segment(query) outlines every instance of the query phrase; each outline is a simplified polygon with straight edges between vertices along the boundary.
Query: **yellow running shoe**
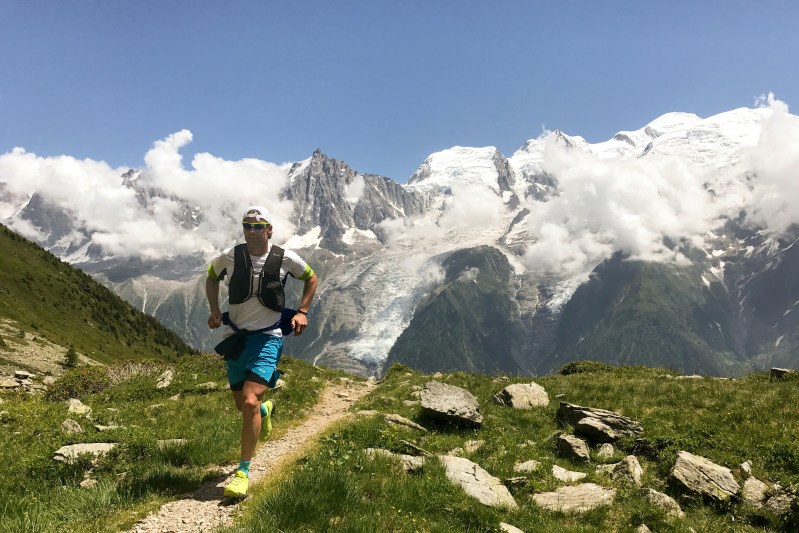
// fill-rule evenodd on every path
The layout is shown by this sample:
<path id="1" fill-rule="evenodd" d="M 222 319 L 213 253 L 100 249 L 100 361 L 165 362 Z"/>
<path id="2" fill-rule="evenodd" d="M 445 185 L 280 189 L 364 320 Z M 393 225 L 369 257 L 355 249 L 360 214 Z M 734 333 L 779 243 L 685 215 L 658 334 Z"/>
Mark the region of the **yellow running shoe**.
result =
<path id="1" fill-rule="evenodd" d="M 237 470 L 229 484 L 224 487 L 224 496 L 234 498 L 242 498 L 246 497 L 247 493 L 249 480 L 247 474 L 240 470 Z"/>
<path id="2" fill-rule="evenodd" d="M 272 422 L 271 418 L 275 411 L 275 404 L 273 400 L 268 400 L 263 404 L 266 410 L 266 414 L 263 418 L 266 423 L 266 437 L 268 440 L 271 436 L 272 430 Z"/>

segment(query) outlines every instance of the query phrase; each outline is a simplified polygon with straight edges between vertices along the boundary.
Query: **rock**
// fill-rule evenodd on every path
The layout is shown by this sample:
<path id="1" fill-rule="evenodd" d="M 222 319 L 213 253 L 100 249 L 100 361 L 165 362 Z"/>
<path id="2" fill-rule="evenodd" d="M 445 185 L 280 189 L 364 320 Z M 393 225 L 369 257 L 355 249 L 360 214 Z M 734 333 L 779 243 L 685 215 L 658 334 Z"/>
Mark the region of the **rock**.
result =
<path id="1" fill-rule="evenodd" d="M 652 505 L 666 511 L 669 515 L 677 517 L 683 517 L 684 513 L 681 509 L 678 503 L 674 499 L 667 495 L 650 488 L 645 488 L 643 492 L 645 499 Z"/>
<path id="2" fill-rule="evenodd" d="M 79 433 L 85 432 L 84 431 L 78 422 L 72 419 L 67 419 L 62 422 L 61 428 L 63 432 L 70 434 Z"/>
<path id="3" fill-rule="evenodd" d="M 403 400 L 403 405 L 410 407 L 414 407 L 420 405 L 420 401 L 418 400 Z"/>
<path id="4" fill-rule="evenodd" d="M 756 508 L 763 508 L 768 495 L 769 489 L 768 485 L 754 477 L 751 477 L 744 482 L 742 494 L 744 502 Z"/>
<path id="5" fill-rule="evenodd" d="M 119 413 L 120 411 L 119 409 L 115 408 L 106 408 L 107 411 L 111 413 Z"/>
<path id="6" fill-rule="evenodd" d="M 568 470 L 556 465 L 552 465 L 552 473 L 554 478 L 560 481 L 567 482 L 574 482 L 579 481 L 587 477 L 586 473 L 571 471 Z"/>
<path id="7" fill-rule="evenodd" d="M 97 481 L 93 479 L 88 478 L 81 481 L 80 486 L 81 488 L 86 489 L 91 489 L 95 488 L 98 482 Z"/>
<path id="8" fill-rule="evenodd" d="M 384 449 L 372 448 L 368 448 L 363 451 L 367 457 L 372 458 L 379 456 L 387 457 L 393 459 L 398 460 L 405 471 L 411 473 L 422 469 L 425 462 L 425 457 L 412 456 L 404 454 L 397 454 Z"/>
<path id="9" fill-rule="evenodd" d="M 88 416 L 92 411 L 91 407 L 87 406 L 77 399 L 73 398 L 67 401 L 68 407 L 68 412 L 71 413 L 84 416 Z"/>
<path id="10" fill-rule="evenodd" d="M 170 397 L 169 398 L 170 401 L 178 401 L 181 397 L 180 393 L 178 393 Z"/>
<path id="11" fill-rule="evenodd" d="M 14 389 L 20 387 L 20 385 L 15 379 L 5 378 L 0 378 L 0 389 Z"/>
<path id="12" fill-rule="evenodd" d="M 156 385 L 156 389 L 163 389 L 168 387 L 172 382 L 174 378 L 174 373 L 171 369 L 167 369 L 158 377 Z"/>
<path id="13" fill-rule="evenodd" d="M 595 471 L 599 473 L 608 475 L 610 476 L 615 468 L 619 463 L 601 464 L 596 466 Z"/>
<path id="14" fill-rule="evenodd" d="M 358 416 L 374 416 L 379 414 L 379 412 L 375 410 L 360 410 L 356 412 L 357 417 Z"/>
<path id="15" fill-rule="evenodd" d="M 502 507 L 514 510 L 519 507 L 508 490 L 499 479 L 491 475 L 478 465 L 464 458 L 448 456 L 438 456 L 445 467 L 447 478 L 455 484 L 463 488 L 466 493 L 485 505 L 496 507 Z"/>
<path id="16" fill-rule="evenodd" d="M 370 376 L 366 381 L 366 383 L 370 386 L 374 386 L 378 383 L 378 379 L 374 376 Z"/>
<path id="17" fill-rule="evenodd" d="M 106 453 L 115 447 L 116 443 L 83 443 L 64 446 L 55 451 L 52 459 L 62 462 L 71 463 L 75 461 L 80 455 L 87 454 L 98 457 Z"/>
<path id="18" fill-rule="evenodd" d="M 597 458 L 602 459 L 609 459 L 614 455 L 615 451 L 613 445 L 609 443 L 604 443 L 599 446 L 598 452 L 597 450 L 596 454 Z"/>
<path id="19" fill-rule="evenodd" d="M 743 463 L 740 466 L 742 474 L 746 477 L 750 477 L 752 474 L 752 465 L 751 461 L 748 461 L 748 460 Z"/>
<path id="20" fill-rule="evenodd" d="M 335 395 L 340 398 L 345 399 L 350 397 L 350 394 L 346 392 L 342 391 L 338 391 L 334 393 L 336 394 Z"/>
<path id="21" fill-rule="evenodd" d="M 705 458 L 697 456 L 685 451 L 680 451 L 671 473 L 672 478 L 680 486 L 691 493 L 700 495 L 715 501 L 724 502 L 728 500 L 740 491 L 740 487 L 729 469 L 716 464 Z"/>
<path id="22" fill-rule="evenodd" d="M 485 444 L 485 440 L 469 440 L 464 443 L 464 448 L 465 452 L 470 454 L 477 451 Z"/>
<path id="23" fill-rule="evenodd" d="M 611 475 L 612 479 L 619 481 L 631 483 L 636 486 L 641 487 L 643 471 L 639 462 L 635 456 L 630 455 L 621 460 L 614 468 Z"/>
<path id="24" fill-rule="evenodd" d="M 611 411 L 600 409 L 577 406 L 566 402 L 561 402 L 556 417 L 558 421 L 565 425 L 567 424 L 575 427 L 580 420 L 587 417 L 595 418 L 611 428 L 618 435 L 637 435 L 643 431 L 642 426 L 636 421 L 630 418 Z"/>
<path id="25" fill-rule="evenodd" d="M 384 418 L 387 422 L 398 425 L 402 425 L 426 433 L 428 430 L 422 426 L 410 420 L 403 417 L 398 414 L 385 414 Z"/>
<path id="26" fill-rule="evenodd" d="M 590 454 L 588 446 L 585 441 L 572 435 L 563 434 L 559 436 L 556 443 L 557 450 L 561 455 L 574 460 L 589 462 L 590 460 Z"/>
<path id="27" fill-rule="evenodd" d="M 549 399 L 547 392 L 543 387 L 535 383 L 529 383 L 527 384 L 512 384 L 507 386 L 501 391 L 492 397 L 493 401 L 498 404 L 512 407 L 518 409 L 529 409 L 548 405 Z"/>
<path id="28" fill-rule="evenodd" d="M 31 379 L 35 376 L 29 372 L 22 370 L 17 370 L 14 372 L 14 376 L 16 379 L 23 380 L 29 380 Z"/>
<path id="29" fill-rule="evenodd" d="M 602 443 L 606 443 L 615 442 L 618 438 L 618 434 L 609 426 L 600 420 L 591 416 L 580 419 L 574 426 L 575 434 L 583 435 L 588 438 L 591 442 Z"/>
<path id="30" fill-rule="evenodd" d="M 445 376 L 440 372 L 437 372 L 431 376 L 435 379 L 441 379 Z"/>
<path id="31" fill-rule="evenodd" d="M 695 375 L 685 375 L 677 376 L 674 378 L 678 380 L 687 379 L 702 379 L 705 377 L 704 376 L 693 374 Z"/>
<path id="32" fill-rule="evenodd" d="M 198 384 L 196 388 L 199 390 L 206 391 L 212 391 L 217 389 L 218 388 L 218 384 L 217 383 L 213 381 L 208 381 L 210 382 L 206 382 Z"/>
<path id="33" fill-rule="evenodd" d="M 780 368 L 771 368 L 770 373 L 770 380 L 773 381 L 782 379 L 796 373 L 797 371 L 793 369 Z"/>
<path id="34" fill-rule="evenodd" d="M 532 499 L 537 505 L 547 510 L 565 512 L 585 512 L 602 506 L 612 505 L 615 497 L 616 491 L 612 489 L 607 489 L 592 483 L 586 483 L 578 485 L 562 487 L 553 492 L 533 494 Z"/>
<path id="35" fill-rule="evenodd" d="M 446 421 L 476 425 L 481 425 L 484 418 L 480 411 L 479 403 L 473 395 L 464 389 L 434 381 L 427 383 L 421 393 L 421 412 L 430 417 Z"/>
<path id="36" fill-rule="evenodd" d="M 635 533 L 652 533 L 650 528 L 644 524 L 641 524 L 636 528 Z"/>
<path id="37" fill-rule="evenodd" d="M 56 381 L 56 378 L 53 376 L 45 376 L 42 381 L 42 384 L 48 387 L 53 385 Z"/>
<path id="38" fill-rule="evenodd" d="M 101 432 L 114 430 L 117 429 L 121 428 L 123 426 L 113 425 L 103 425 L 97 424 L 94 426 L 96 430 Z"/>
<path id="39" fill-rule="evenodd" d="M 162 408 L 165 407 L 165 404 L 157 403 L 159 404 L 153 404 L 146 407 L 147 410 L 157 410 Z"/>
<path id="40" fill-rule="evenodd" d="M 783 489 L 778 486 L 772 486 L 754 477 L 750 477 L 744 483 L 742 493 L 744 502 L 758 510 L 767 511 L 776 515 L 781 516 L 790 512 L 795 498 L 794 494 L 787 490 Z"/>
<path id="41" fill-rule="evenodd" d="M 502 531 L 506 533 L 524 533 L 524 531 L 512 525 L 502 522 L 500 522 L 499 526 Z"/>
<path id="42" fill-rule="evenodd" d="M 524 476 L 518 476 L 514 477 L 506 478 L 504 482 L 506 486 L 521 486 L 527 483 L 528 478 Z"/>
<path id="43" fill-rule="evenodd" d="M 286 387 L 286 382 L 282 379 L 279 378 L 276 382 L 275 385 L 272 390 L 274 390 L 281 389 Z"/>
<path id="44" fill-rule="evenodd" d="M 542 463 L 538 461 L 534 460 L 530 460 L 522 463 L 516 463 L 513 468 L 514 472 L 525 473 L 532 473 L 537 471 L 540 467 Z"/>

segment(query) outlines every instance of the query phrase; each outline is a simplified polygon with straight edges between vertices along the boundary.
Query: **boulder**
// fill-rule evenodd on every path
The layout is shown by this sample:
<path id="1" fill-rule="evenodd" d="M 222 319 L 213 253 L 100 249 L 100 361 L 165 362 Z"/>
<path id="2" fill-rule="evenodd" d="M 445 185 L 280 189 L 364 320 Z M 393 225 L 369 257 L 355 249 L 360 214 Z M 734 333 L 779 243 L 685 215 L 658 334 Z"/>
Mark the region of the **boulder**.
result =
<path id="1" fill-rule="evenodd" d="M 64 446 L 55 451 L 53 458 L 54 460 L 67 463 L 72 463 L 81 455 L 86 454 L 98 457 L 106 453 L 115 447 L 116 443 L 83 443 Z"/>
<path id="2" fill-rule="evenodd" d="M 611 475 L 612 479 L 619 481 L 630 483 L 636 486 L 640 487 L 642 483 L 643 470 L 635 456 L 630 455 L 621 460 L 614 468 Z"/>
<path id="3" fill-rule="evenodd" d="M 552 465 L 552 473 L 554 478 L 560 481 L 571 483 L 584 479 L 587 475 L 586 473 L 571 471 L 568 470 L 556 465 Z"/>
<path id="4" fill-rule="evenodd" d="M 587 443 L 583 440 L 573 435 L 563 434 L 558 437 L 556 444 L 557 449 L 560 454 L 568 458 L 579 461 L 588 462 L 590 461 L 590 453 Z"/>
<path id="5" fill-rule="evenodd" d="M 752 475 L 752 465 L 751 461 L 748 460 L 746 461 L 740 465 L 741 473 L 746 477 L 751 477 Z"/>
<path id="6" fill-rule="evenodd" d="M 212 391 L 217 389 L 218 388 L 218 384 L 214 381 L 211 381 L 207 382 L 201 383 L 196 386 L 197 390 L 206 391 Z"/>
<path id="7" fill-rule="evenodd" d="M 611 411 L 600 409 L 577 406 L 566 402 L 561 402 L 556 417 L 558 421 L 565 425 L 567 424 L 576 427 L 577 423 L 584 418 L 590 417 L 598 420 L 613 430 L 618 436 L 629 435 L 636 435 L 641 433 L 643 429 L 640 423 L 630 418 Z"/>
<path id="8" fill-rule="evenodd" d="M 77 399 L 73 398 L 67 401 L 68 407 L 68 412 L 71 413 L 84 416 L 89 416 L 92 410 L 91 407 L 87 406 Z"/>
<path id="9" fill-rule="evenodd" d="M 86 489 L 91 489 L 95 488 L 98 482 L 94 479 L 89 478 L 82 480 L 79 485 L 81 488 Z"/>
<path id="10" fill-rule="evenodd" d="M 671 516 L 680 517 L 684 516 L 684 514 L 676 500 L 665 494 L 650 488 L 645 488 L 643 491 L 644 498 L 652 505 L 661 509 Z"/>
<path id="11" fill-rule="evenodd" d="M 619 435 L 611 427 L 600 420 L 591 416 L 580 419 L 574 424 L 574 433 L 587 437 L 591 442 L 600 443 L 608 443 L 617 441 Z"/>
<path id="12" fill-rule="evenodd" d="M 612 458 L 615 452 L 613 445 L 609 443 L 602 443 L 599 447 L 596 453 L 597 458 L 602 459 L 608 459 Z"/>
<path id="13" fill-rule="evenodd" d="M 14 372 L 14 376 L 16 379 L 23 380 L 29 380 L 33 378 L 33 374 L 29 372 L 22 370 L 17 370 Z"/>
<path id="14" fill-rule="evenodd" d="M 524 531 L 512 525 L 502 522 L 500 522 L 499 526 L 501 531 L 505 533 L 524 533 Z"/>
<path id="15" fill-rule="evenodd" d="M 397 454 L 385 449 L 373 448 L 368 448 L 364 450 L 365 455 L 371 459 L 378 456 L 386 457 L 397 460 L 405 471 L 411 473 L 422 469 L 424 465 L 425 461 L 424 457 L 413 456 L 404 454 Z"/>
<path id="16" fill-rule="evenodd" d="M 168 387 L 172 382 L 174 378 L 174 373 L 171 369 L 167 369 L 158 377 L 156 385 L 156 389 L 163 389 Z"/>
<path id="17" fill-rule="evenodd" d="M 61 428 L 63 432 L 68 434 L 81 433 L 84 431 L 78 422 L 72 419 L 67 419 L 62 422 Z"/>
<path id="18" fill-rule="evenodd" d="M 512 407 L 518 409 L 530 409 L 536 407 L 547 406 L 549 402 L 549 398 L 545 389 L 541 386 L 535 383 L 528 383 L 526 384 L 512 384 L 507 386 L 501 391 L 492 397 L 493 401 L 498 404 Z"/>
<path id="19" fill-rule="evenodd" d="M 767 511 L 778 516 L 784 515 L 790 512 L 796 496 L 789 491 L 776 485 L 770 485 L 754 477 L 750 477 L 744 483 L 742 493 L 743 501 L 758 510 Z"/>
<path id="20" fill-rule="evenodd" d="M 388 422 L 397 425 L 402 425 L 426 433 L 427 429 L 420 425 L 408 419 L 403 417 L 398 414 L 385 414 L 384 419 Z"/>
<path id="21" fill-rule="evenodd" d="M 13 389 L 17 388 L 21 386 L 17 380 L 3 377 L 4 378 L 0 378 L 0 389 Z"/>
<path id="22" fill-rule="evenodd" d="M 611 505 L 615 498 L 616 491 L 612 489 L 607 489 L 592 483 L 584 483 L 579 485 L 562 487 L 553 492 L 533 494 L 532 499 L 536 504 L 544 509 L 569 513 L 585 512 L 601 506 Z"/>
<path id="23" fill-rule="evenodd" d="M 478 465 L 464 458 L 448 456 L 438 456 L 445 468 L 447 478 L 455 484 L 463 488 L 466 493 L 485 505 L 496 507 L 501 507 L 514 510 L 519 507 L 508 490 L 499 479 L 491 475 Z"/>
<path id="24" fill-rule="evenodd" d="M 435 381 L 427 383 L 420 393 L 421 399 L 421 410 L 424 415 L 441 420 L 480 426 L 484 418 L 480 411 L 479 403 L 473 395 L 464 389 Z"/>
<path id="25" fill-rule="evenodd" d="M 798 372 L 794 369 L 778 368 L 774 367 L 776 368 L 771 368 L 770 373 L 770 380 L 773 381 L 782 379 Z"/>
<path id="26" fill-rule="evenodd" d="M 685 451 L 680 451 L 671 472 L 671 476 L 677 485 L 690 493 L 702 496 L 714 501 L 725 502 L 742 490 L 729 469 L 716 464 L 703 457 L 697 456 Z"/>
<path id="27" fill-rule="evenodd" d="M 534 460 L 530 460 L 525 462 L 520 463 L 516 463 L 513 468 L 513 472 L 524 473 L 531 473 L 535 472 L 540 468 L 541 464 L 539 461 Z"/>
<path id="28" fill-rule="evenodd" d="M 744 483 L 742 493 L 743 501 L 752 506 L 758 508 L 763 508 L 768 495 L 769 489 L 767 484 L 754 477 L 749 477 Z"/>

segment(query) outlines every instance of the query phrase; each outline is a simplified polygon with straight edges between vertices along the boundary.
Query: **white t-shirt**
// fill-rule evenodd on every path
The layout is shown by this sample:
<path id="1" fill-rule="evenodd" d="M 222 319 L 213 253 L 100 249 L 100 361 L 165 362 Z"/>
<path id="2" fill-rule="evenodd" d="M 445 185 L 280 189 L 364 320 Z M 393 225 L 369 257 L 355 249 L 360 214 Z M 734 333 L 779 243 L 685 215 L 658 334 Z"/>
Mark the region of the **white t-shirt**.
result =
<path id="1" fill-rule="evenodd" d="M 249 299 L 240 304 L 229 304 L 230 319 L 239 329 L 256 330 L 271 326 L 280 319 L 281 313 L 268 308 L 261 304 L 255 293 Z M 290 273 L 299 280 L 304 281 L 312 276 L 313 272 L 309 265 L 294 252 L 285 249 L 280 271 L 280 279 L 282 280 Z M 223 279 L 228 286 L 234 269 L 234 249 L 230 249 L 227 253 L 212 260 L 208 270 L 209 275 L 213 280 Z M 258 278 L 273 244 L 269 243 L 267 253 L 262 256 L 250 256 L 253 268 L 253 287 L 258 287 Z M 271 335 L 282 336 L 279 328 L 264 332 Z M 225 336 L 232 334 L 233 330 L 226 326 Z"/>

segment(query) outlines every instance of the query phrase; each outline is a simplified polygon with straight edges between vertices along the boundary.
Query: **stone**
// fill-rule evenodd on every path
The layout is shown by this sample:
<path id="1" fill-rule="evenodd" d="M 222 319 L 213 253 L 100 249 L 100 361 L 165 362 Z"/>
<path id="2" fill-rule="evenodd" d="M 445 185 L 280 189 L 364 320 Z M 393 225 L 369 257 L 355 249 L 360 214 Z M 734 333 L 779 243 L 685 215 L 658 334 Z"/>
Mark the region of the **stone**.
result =
<path id="1" fill-rule="evenodd" d="M 379 414 L 379 412 L 375 410 L 360 410 L 355 413 L 357 417 L 358 416 L 374 416 Z"/>
<path id="2" fill-rule="evenodd" d="M 631 483 L 636 486 L 641 487 L 643 471 L 639 462 L 635 456 L 630 455 L 621 460 L 614 468 L 611 475 L 613 480 Z"/>
<path id="3" fill-rule="evenodd" d="M 168 387 L 172 382 L 174 378 L 174 373 L 172 369 L 167 369 L 158 377 L 156 385 L 156 389 L 163 389 Z"/>
<path id="4" fill-rule="evenodd" d="M 412 456 L 404 454 L 397 454 L 384 449 L 372 448 L 368 448 L 363 451 L 370 460 L 377 456 L 382 456 L 397 460 L 405 471 L 411 473 L 422 469 L 425 462 L 425 457 Z"/>
<path id="5" fill-rule="evenodd" d="M 596 453 L 597 458 L 602 459 L 609 459 L 614 456 L 615 451 L 613 445 L 609 443 L 602 443 L 599 447 Z"/>
<path id="6" fill-rule="evenodd" d="M 421 410 L 424 415 L 441 420 L 478 426 L 482 424 L 484 418 L 480 410 L 479 402 L 471 393 L 462 388 L 434 381 L 427 383 L 421 393 Z"/>
<path id="7" fill-rule="evenodd" d="M 94 479 L 88 478 L 81 481 L 80 486 L 81 488 L 86 489 L 91 489 L 95 488 L 98 482 Z"/>
<path id="8" fill-rule="evenodd" d="M 742 497 L 744 502 L 749 505 L 758 510 L 767 511 L 778 516 L 784 515 L 790 512 L 795 499 L 795 495 L 777 485 L 770 485 L 754 477 L 750 477 L 744 483 L 742 491 Z"/>
<path id="9" fill-rule="evenodd" d="M 635 530 L 635 533 L 652 533 L 650 528 L 644 524 L 640 524 Z"/>
<path id="10" fill-rule="evenodd" d="M 279 378 L 276 382 L 275 385 L 272 390 L 274 390 L 281 389 L 286 387 L 286 382 L 282 379 Z"/>
<path id="11" fill-rule="evenodd" d="M 601 506 L 611 505 L 615 498 L 616 490 L 608 489 L 592 483 L 584 483 L 579 485 L 562 487 L 553 492 L 533 494 L 532 499 L 536 505 L 548 510 L 569 513 L 586 512 Z"/>
<path id="12" fill-rule="evenodd" d="M 782 379 L 796 373 L 797 371 L 793 369 L 779 368 L 773 367 L 770 371 L 770 380 L 773 381 Z"/>
<path id="13" fill-rule="evenodd" d="M 14 389 L 20 387 L 20 385 L 15 379 L 7 378 L 0 378 L 0 389 Z"/>
<path id="14" fill-rule="evenodd" d="M 763 508 L 768 495 L 769 489 L 767 484 L 754 477 L 749 477 L 744 483 L 742 493 L 743 501 L 752 506 L 758 508 Z"/>
<path id="15" fill-rule="evenodd" d="M 69 434 L 80 433 L 85 432 L 78 422 L 72 419 L 67 419 L 62 422 L 61 428 L 63 432 Z"/>
<path id="16" fill-rule="evenodd" d="M 90 415 L 92 409 L 84 404 L 78 399 L 73 398 L 67 401 L 68 407 L 68 412 L 79 415 L 86 416 Z"/>
<path id="17" fill-rule="evenodd" d="M 584 418 L 589 417 L 597 419 L 609 427 L 619 436 L 632 436 L 640 434 L 644 429 L 639 422 L 615 412 L 602 409 L 583 407 L 567 403 L 568 402 L 561 402 L 556 415 L 557 420 L 562 424 L 567 425 L 576 426 L 578 422 Z"/>
<path id="18" fill-rule="evenodd" d="M 542 463 L 538 461 L 534 460 L 530 460 L 520 463 L 516 463 L 513 468 L 513 472 L 526 473 L 532 473 L 537 471 L 540 467 Z"/>
<path id="19" fill-rule="evenodd" d="M 493 401 L 498 404 L 508 406 L 517 409 L 531 409 L 535 407 L 547 406 L 549 402 L 549 398 L 545 389 L 541 386 L 535 383 L 528 383 L 526 384 L 512 384 L 507 386 L 501 391 L 492 397 Z"/>
<path id="20" fill-rule="evenodd" d="M 729 469 L 716 464 L 705 458 L 697 456 L 685 451 L 680 451 L 671 472 L 671 477 L 677 484 L 690 493 L 696 494 L 718 502 L 725 502 L 742 490 Z"/>
<path id="21" fill-rule="evenodd" d="M 586 473 L 571 471 L 568 470 L 556 465 L 552 465 L 552 474 L 555 479 L 565 482 L 570 482 L 568 483 L 579 481 L 587 477 Z"/>
<path id="22" fill-rule="evenodd" d="M 485 445 L 485 440 L 469 440 L 465 442 L 463 447 L 465 452 L 470 454 L 477 451 Z"/>
<path id="23" fill-rule="evenodd" d="M 619 463 L 602 464 L 597 465 L 595 469 L 596 472 L 610 476 L 615 468 Z"/>
<path id="24" fill-rule="evenodd" d="M 64 446 L 54 452 L 53 460 L 68 463 L 72 463 L 81 455 L 86 454 L 94 456 L 95 458 L 105 454 L 117 445 L 114 443 L 83 443 Z"/>
<path id="25" fill-rule="evenodd" d="M 752 476 L 752 465 L 751 461 L 748 461 L 748 460 L 743 463 L 740 466 L 741 471 L 744 476 L 748 477 Z"/>
<path id="26" fill-rule="evenodd" d="M 528 478 L 524 476 L 517 476 L 515 477 L 505 478 L 504 483 L 508 486 L 521 486 L 527 484 Z"/>
<path id="27" fill-rule="evenodd" d="M 403 400 L 402 404 L 408 407 L 413 407 L 421 405 L 419 400 Z"/>
<path id="28" fill-rule="evenodd" d="M 42 384 L 48 387 L 53 385 L 56 381 L 56 378 L 53 376 L 45 376 L 42 381 Z"/>
<path id="29" fill-rule="evenodd" d="M 206 391 L 212 391 L 217 389 L 218 388 L 218 384 L 217 383 L 213 381 L 208 381 L 210 382 L 206 382 L 198 384 L 196 388 L 199 390 Z"/>
<path id="30" fill-rule="evenodd" d="M 608 425 L 596 418 L 590 416 L 580 419 L 574 426 L 574 433 L 587 437 L 591 442 L 602 443 L 606 443 L 615 442 L 618 438 L 618 434 Z"/>
<path id="31" fill-rule="evenodd" d="M 665 494 L 650 488 L 647 488 L 643 490 L 644 498 L 652 505 L 666 511 L 667 515 L 678 517 L 683 517 L 684 514 L 676 500 Z"/>
<path id="32" fill-rule="evenodd" d="M 438 456 L 445 467 L 447 479 L 464 489 L 466 493 L 485 505 L 495 507 L 500 507 L 513 510 L 517 509 L 518 505 L 504 484 L 497 478 L 491 475 L 478 465 L 464 458 L 448 456 Z"/>
<path id="33" fill-rule="evenodd" d="M 170 397 L 169 398 L 170 401 L 176 401 L 180 400 L 181 396 L 180 393 L 178 393 Z"/>
<path id="34" fill-rule="evenodd" d="M 583 440 L 573 435 L 564 434 L 559 436 L 556 442 L 556 446 L 559 453 L 567 458 L 579 461 L 588 462 L 590 461 L 590 453 L 587 443 Z"/>
<path id="35" fill-rule="evenodd" d="M 117 429 L 121 428 L 122 426 L 112 424 L 108 426 L 104 425 L 97 424 L 94 426 L 96 430 L 101 432 L 114 430 Z"/>
<path id="36" fill-rule="evenodd" d="M 506 533 L 524 533 L 524 531 L 512 525 L 502 522 L 500 522 L 499 526 L 501 531 L 502 531 Z"/>
<path id="37" fill-rule="evenodd" d="M 683 375 L 677 376 L 674 378 L 678 380 L 689 379 L 693 379 L 691 380 L 698 379 L 702 379 L 705 377 L 704 376 L 693 374 L 695 375 Z"/>
<path id="38" fill-rule="evenodd" d="M 388 422 L 392 424 L 405 426 L 422 432 L 426 433 L 428 430 L 422 426 L 408 419 L 403 417 L 398 414 L 385 414 L 384 419 Z"/>
<path id="39" fill-rule="evenodd" d="M 437 372 L 431 376 L 435 379 L 441 379 L 445 376 L 440 372 Z"/>
<path id="40" fill-rule="evenodd" d="M 23 380 L 30 380 L 30 379 L 35 376 L 29 372 L 22 370 L 17 370 L 14 372 L 14 376 L 16 379 Z"/>

